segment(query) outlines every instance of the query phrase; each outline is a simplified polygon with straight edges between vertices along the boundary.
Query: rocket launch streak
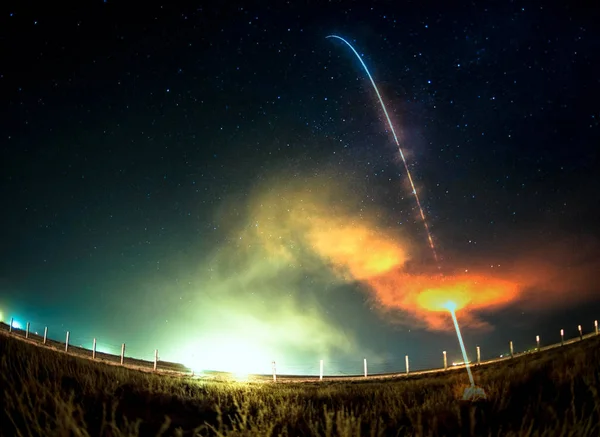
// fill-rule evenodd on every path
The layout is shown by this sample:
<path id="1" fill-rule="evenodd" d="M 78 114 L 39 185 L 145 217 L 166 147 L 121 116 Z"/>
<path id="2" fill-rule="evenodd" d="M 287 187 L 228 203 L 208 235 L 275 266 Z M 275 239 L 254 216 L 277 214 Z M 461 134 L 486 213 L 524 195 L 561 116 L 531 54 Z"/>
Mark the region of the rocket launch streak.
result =
<path id="1" fill-rule="evenodd" d="M 359 54 L 355 49 L 348 41 L 341 37 L 336 35 L 331 35 L 326 38 L 335 38 L 344 42 L 353 52 L 359 60 L 367 75 L 376 93 L 388 123 L 390 129 L 392 133 L 400 155 L 414 196 L 418 207 L 419 211 L 427 236 L 429 245 L 432 251 L 436 263 L 438 263 L 438 257 L 437 252 L 428 223 L 427 221 L 409 169 L 401 146 L 381 95 L 375 82 L 366 65 Z"/>

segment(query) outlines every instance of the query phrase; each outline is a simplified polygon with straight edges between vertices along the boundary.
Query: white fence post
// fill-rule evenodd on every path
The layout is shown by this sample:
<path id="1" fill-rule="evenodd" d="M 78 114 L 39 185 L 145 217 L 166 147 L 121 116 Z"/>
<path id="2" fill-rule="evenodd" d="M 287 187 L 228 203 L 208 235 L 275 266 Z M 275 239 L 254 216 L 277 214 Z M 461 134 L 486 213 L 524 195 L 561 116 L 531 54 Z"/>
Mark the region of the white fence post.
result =
<path id="1" fill-rule="evenodd" d="M 477 365 L 480 365 L 481 363 L 481 357 L 480 350 L 480 346 L 477 346 Z"/>
<path id="2" fill-rule="evenodd" d="M 510 354 L 511 358 L 514 358 L 514 352 L 513 343 L 511 340 L 509 343 Z"/>
<path id="3" fill-rule="evenodd" d="M 561 346 L 564 346 L 564 329 L 562 329 L 560 330 L 561 342 Z"/>
<path id="4" fill-rule="evenodd" d="M 276 362 L 274 361 L 272 361 L 272 370 L 273 378 L 273 382 L 276 382 Z"/>
<path id="5" fill-rule="evenodd" d="M 407 354 L 405 357 L 406 373 L 408 376 L 409 372 L 409 358 Z"/>
<path id="6" fill-rule="evenodd" d="M 322 359 L 320 361 L 320 374 L 319 379 L 322 380 L 323 378 L 323 367 L 324 363 Z"/>
<path id="7" fill-rule="evenodd" d="M 598 320 L 595 320 L 594 322 L 595 330 L 595 334 L 598 335 L 599 333 Z"/>
<path id="8" fill-rule="evenodd" d="M 47 342 L 47 338 L 48 328 L 46 325 L 44 332 L 43 344 L 45 345 Z"/>
<path id="9" fill-rule="evenodd" d="M 125 344 L 123 342 L 121 350 L 120 363 L 122 366 L 124 363 L 125 346 Z"/>
<path id="10" fill-rule="evenodd" d="M 158 349 L 155 349 L 154 364 L 153 370 L 155 371 L 157 370 L 158 354 Z"/>
<path id="11" fill-rule="evenodd" d="M 538 353 L 540 350 L 540 336 L 538 335 L 536 335 L 536 349 Z"/>
<path id="12" fill-rule="evenodd" d="M 11 318 L 10 324 L 9 327 L 9 333 L 12 333 L 13 326 L 14 320 L 14 318 Z"/>
<path id="13" fill-rule="evenodd" d="M 70 333 L 69 331 L 66 331 L 66 337 L 65 348 L 65 352 L 68 352 L 69 341 Z"/>
<path id="14" fill-rule="evenodd" d="M 580 325 L 578 325 L 578 328 L 580 340 L 583 340 L 582 326 Z"/>
<path id="15" fill-rule="evenodd" d="M 29 338 L 30 326 L 30 322 L 27 322 L 26 327 L 26 333 L 25 338 Z"/>
<path id="16" fill-rule="evenodd" d="M 97 341 L 95 337 L 93 340 L 92 357 L 92 359 L 95 359 L 96 357 L 96 349 Z"/>
<path id="17" fill-rule="evenodd" d="M 367 371 L 367 360 L 368 359 L 364 358 L 364 376 L 366 379 L 368 374 Z"/>
<path id="18" fill-rule="evenodd" d="M 448 368 L 447 359 L 447 355 L 446 351 L 443 351 L 443 358 L 444 370 L 447 370 Z"/>

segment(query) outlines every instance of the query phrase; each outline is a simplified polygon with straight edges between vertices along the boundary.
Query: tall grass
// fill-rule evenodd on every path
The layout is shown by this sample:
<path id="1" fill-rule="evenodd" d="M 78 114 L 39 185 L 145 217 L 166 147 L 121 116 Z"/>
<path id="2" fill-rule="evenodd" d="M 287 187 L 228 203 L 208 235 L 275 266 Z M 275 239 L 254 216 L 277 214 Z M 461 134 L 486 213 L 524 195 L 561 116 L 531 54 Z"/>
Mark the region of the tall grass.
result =
<path id="1" fill-rule="evenodd" d="M 477 405 L 464 404 L 459 400 L 467 383 L 466 376 L 458 372 L 382 381 L 291 383 L 282 384 L 209 382 L 191 378 L 159 375 L 96 363 L 34 346 L 0 334 L 0 397 L 3 409 L 0 413 L 0 432 L 6 436 L 324 436 L 443 436 L 466 435 L 489 436 L 600 436 L 600 338 L 595 338 L 561 348 L 475 369 L 476 382 L 486 390 L 488 401 Z"/>

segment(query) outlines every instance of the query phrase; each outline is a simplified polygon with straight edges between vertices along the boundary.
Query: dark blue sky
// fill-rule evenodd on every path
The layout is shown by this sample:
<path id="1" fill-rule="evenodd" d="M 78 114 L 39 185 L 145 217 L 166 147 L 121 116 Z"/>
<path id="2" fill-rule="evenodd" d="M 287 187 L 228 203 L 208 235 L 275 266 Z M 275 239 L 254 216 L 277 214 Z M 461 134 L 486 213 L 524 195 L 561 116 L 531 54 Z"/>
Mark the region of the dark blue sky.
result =
<path id="1" fill-rule="evenodd" d="M 253 214 L 265 198 L 274 204 L 302 185 L 312 194 L 332 189 L 342 192 L 336 203 L 408 237 L 418 265 L 428 265 L 430 255 L 398 155 L 368 81 L 350 51 L 324 37 L 335 32 L 353 43 L 373 73 L 399 131 L 437 245 L 449 272 L 484 265 L 504 265 L 508 275 L 528 269 L 541 278 L 508 307 L 479 316 L 492 327 L 484 331 L 464 329 L 471 350 L 476 342 L 489 357 L 504 352 L 508 339 L 531 344 L 538 332 L 544 341 L 560 329 L 592 324 L 598 313 L 598 156 L 600 109 L 598 12 L 559 3 L 513 2 L 433 8 L 415 4 L 330 2 L 316 7 L 297 2 L 268 8 L 149 6 L 131 11 L 117 2 L 93 2 L 65 12 L 56 7 L 2 9 L 0 20 L 0 121 L 0 190 L 3 224 L 0 228 L 0 309 L 5 319 L 31 320 L 61 337 L 68 328 L 83 345 L 95 336 L 115 347 L 125 340 L 131 353 L 150 358 L 155 347 L 165 351 L 164 359 L 189 358 L 189 348 L 206 355 L 219 354 L 218 344 L 245 357 L 244 343 L 270 357 L 286 363 L 290 371 L 317 371 L 318 358 L 325 355 L 336 371 L 354 372 L 348 357 L 356 357 L 359 373 L 364 355 L 371 354 L 383 370 L 402 369 L 408 353 L 416 368 L 438 365 L 442 350 L 460 352 L 452 333 L 433 332 L 410 317 L 381 315 L 365 283 L 340 281 L 322 262 L 316 269 L 305 257 L 284 266 L 266 258 L 260 240 L 242 244 L 249 230 L 262 226 Z"/>

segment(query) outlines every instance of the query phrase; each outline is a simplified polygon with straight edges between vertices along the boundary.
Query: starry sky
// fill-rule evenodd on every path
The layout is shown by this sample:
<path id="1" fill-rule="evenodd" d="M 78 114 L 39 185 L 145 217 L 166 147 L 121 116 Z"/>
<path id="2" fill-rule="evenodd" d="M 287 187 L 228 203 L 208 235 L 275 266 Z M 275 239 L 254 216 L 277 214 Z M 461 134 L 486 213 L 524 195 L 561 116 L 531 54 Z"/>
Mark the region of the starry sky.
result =
<path id="1" fill-rule="evenodd" d="M 332 2 L 315 4 L 291 1 L 277 6 L 148 6 L 138 10 L 112 1 L 90 2 L 68 10 L 52 6 L 0 9 L 0 195 L 3 221 L 0 230 L 0 311 L 4 320 L 31 321 L 33 331 L 48 326 L 51 337 L 61 338 L 68 329 L 75 344 L 89 345 L 95 336 L 101 349 L 118 352 L 123 341 L 132 355 L 150 359 L 157 347 L 163 360 L 182 361 L 194 367 L 233 370 L 240 361 L 254 370 L 269 372 L 273 358 L 284 373 L 316 373 L 319 359 L 326 359 L 325 374 L 361 373 L 363 356 L 370 360 L 372 372 L 402 370 L 407 353 L 413 369 L 440 366 L 442 349 L 458 362 L 460 353 L 449 315 L 432 314 L 417 304 L 424 278 L 476 274 L 480 285 L 490 278 L 511 282 L 490 304 L 472 305 L 457 313 L 470 354 L 480 344 L 483 358 L 505 353 L 510 339 L 519 351 L 532 346 L 538 333 L 546 343 L 557 340 L 560 327 L 573 337 L 578 323 L 590 331 L 600 312 L 598 292 L 600 195 L 598 181 L 600 36 L 596 27 L 600 13 L 560 2 L 457 3 L 452 7 L 425 7 L 416 2 Z M 334 33 L 352 42 L 373 74 L 396 127 L 440 257 L 435 265 L 403 165 L 375 95 L 357 59 L 342 43 L 324 38 Z"/>

